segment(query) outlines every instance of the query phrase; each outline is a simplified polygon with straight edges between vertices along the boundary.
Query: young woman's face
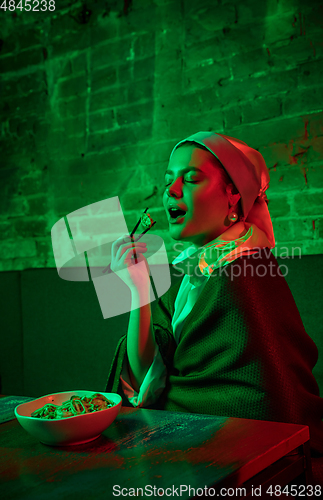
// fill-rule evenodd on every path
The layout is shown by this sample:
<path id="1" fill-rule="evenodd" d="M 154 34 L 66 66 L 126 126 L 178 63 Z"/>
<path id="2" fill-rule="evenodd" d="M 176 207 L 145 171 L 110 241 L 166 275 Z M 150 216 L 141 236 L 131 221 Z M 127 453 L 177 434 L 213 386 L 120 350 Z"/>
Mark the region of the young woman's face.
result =
<path id="1" fill-rule="evenodd" d="M 193 145 L 184 145 L 179 147 L 174 151 L 165 174 L 165 191 L 163 195 L 163 204 L 167 214 L 170 234 L 173 239 L 189 241 L 201 247 L 219 236 L 228 228 L 229 196 L 221 173 L 221 169 L 214 166 L 212 162 L 215 157 L 208 151 L 198 148 Z M 170 212 L 170 206 L 181 208 L 185 213 Z"/>

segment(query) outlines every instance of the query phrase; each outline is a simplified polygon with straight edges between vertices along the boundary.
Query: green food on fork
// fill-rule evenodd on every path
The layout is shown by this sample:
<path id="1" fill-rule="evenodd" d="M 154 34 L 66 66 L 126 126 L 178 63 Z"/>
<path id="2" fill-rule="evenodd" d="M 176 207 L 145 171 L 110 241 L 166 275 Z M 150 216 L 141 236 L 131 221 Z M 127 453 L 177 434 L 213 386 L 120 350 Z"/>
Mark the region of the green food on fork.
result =
<path id="1" fill-rule="evenodd" d="M 134 234 L 137 229 L 141 225 L 144 230 L 136 241 L 137 242 L 141 239 L 144 234 L 155 224 L 156 224 L 156 221 L 153 221 L 151 215 L 147 213 L 148 207 L 147 207 L 135 226 L 130 235 L 130 237 L 133 244 L 134 242 Z M 103 268 L 102 274 L 104 274 L 107 272 L 111 272 L 111 264 L 109 264 L 104 270 Z M 134 258 L 136 264 L 138 262 L 136 253 L 134 252 L 133 258 Z"/>

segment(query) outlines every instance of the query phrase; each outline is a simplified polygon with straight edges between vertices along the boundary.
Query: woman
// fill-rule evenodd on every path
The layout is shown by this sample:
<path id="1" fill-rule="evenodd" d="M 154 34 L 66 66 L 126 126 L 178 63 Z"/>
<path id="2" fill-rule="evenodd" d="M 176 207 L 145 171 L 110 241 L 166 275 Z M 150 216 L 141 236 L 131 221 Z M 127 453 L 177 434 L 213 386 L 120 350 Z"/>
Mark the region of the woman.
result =
<path id="1" fill-rule="evenodd" d="M 275 244 L 265 191 L 269 184 L 269 175 L 262 155 L 239 140 L 211 132 L 199 132 L 180 142 L 173 149 L 166 174 L 163 202 L 168 218 L 170 235 L 176 240 L 191 242 L 191 246 L 172 262 L 185 272 L 183 279 L 160 298 L 152 316 L 148 298 L 150 285 L 145 256 L 146 246 L 140 241 L 134 244 L 139 263 L 132 265 L 133 248 L 126 237 L 114 242 L 111 269 L 116 272 L 125 270 L 120 276 L 132 291 L 132 308 L 127 335 L 120 340 L 109 377 L 107 391 L 119 392 L 135 406 L 152 407 L 169 410 L 305 424 L 310 427 L 312 449 L 323 454 L 323 403 L 312 371 L 317 359 L 317 348 L 306 333 L 291 293 L 270 250 Z"/>

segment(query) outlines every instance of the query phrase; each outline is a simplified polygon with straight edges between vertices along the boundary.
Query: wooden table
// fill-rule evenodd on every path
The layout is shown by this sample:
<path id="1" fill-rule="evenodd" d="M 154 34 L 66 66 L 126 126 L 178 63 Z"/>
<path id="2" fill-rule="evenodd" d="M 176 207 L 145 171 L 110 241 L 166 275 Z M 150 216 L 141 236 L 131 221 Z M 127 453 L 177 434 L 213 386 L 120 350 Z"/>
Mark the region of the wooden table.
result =
<path id="1" fill-rule="evenodd" d="M 77 499 L 106 499 L 130 496 L 133 491 L 144 497 L 159 498 L 176 498 L 204 498 L 200 494 L 203 489 L 207 499 L 213 496 L 225 497 L 223 488 L 246 487 L 245 493 L 256 498 L 255 487 L 262 485 L 262 495 L 257 498 L 266 498 L 264 493 L 269 485 L 285 485 L 290 482 L 297 484 L 297 478 L 311 473 L 311 465 L 308 442 L 309 435 L 308 426 L 182 413 L 130 408 L 123 408 L 116 420 L 99 439 L 87 444 L 69 447 L 52 447 L 41 444 L 31 436 L 14 420 L 0 425 L 0 496 L 1 500 L 14 499 L 24 500 Z M 242 498 L 240 492 L 235 496 L 227 494 L 229 498 Z M 213 488 L 208 494 L 204 488 Z M 138 492 L 129 488 L 141 488 Z"/>

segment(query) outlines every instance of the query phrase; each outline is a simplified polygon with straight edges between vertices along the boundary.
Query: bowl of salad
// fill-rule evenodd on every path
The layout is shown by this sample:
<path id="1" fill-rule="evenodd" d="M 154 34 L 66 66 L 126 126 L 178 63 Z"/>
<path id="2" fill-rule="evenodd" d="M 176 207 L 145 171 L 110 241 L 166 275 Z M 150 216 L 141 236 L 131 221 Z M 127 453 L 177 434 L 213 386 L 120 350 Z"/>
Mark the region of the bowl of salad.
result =
<path id="1" fill-rule="evenodd" d="M 44 444 L 54 446 L 61 446 L 82 444 L 93 440 L 99 437 L 103 431 L 107 429 L 116 418 L 122 406 L 122 398 L 116 393 L 97 393 L 93 391 L 76 390 L 47 395 L 29 402 L 18 405 L 15 409 L 15 415 L 22 427 L 34 437 Z"/>

